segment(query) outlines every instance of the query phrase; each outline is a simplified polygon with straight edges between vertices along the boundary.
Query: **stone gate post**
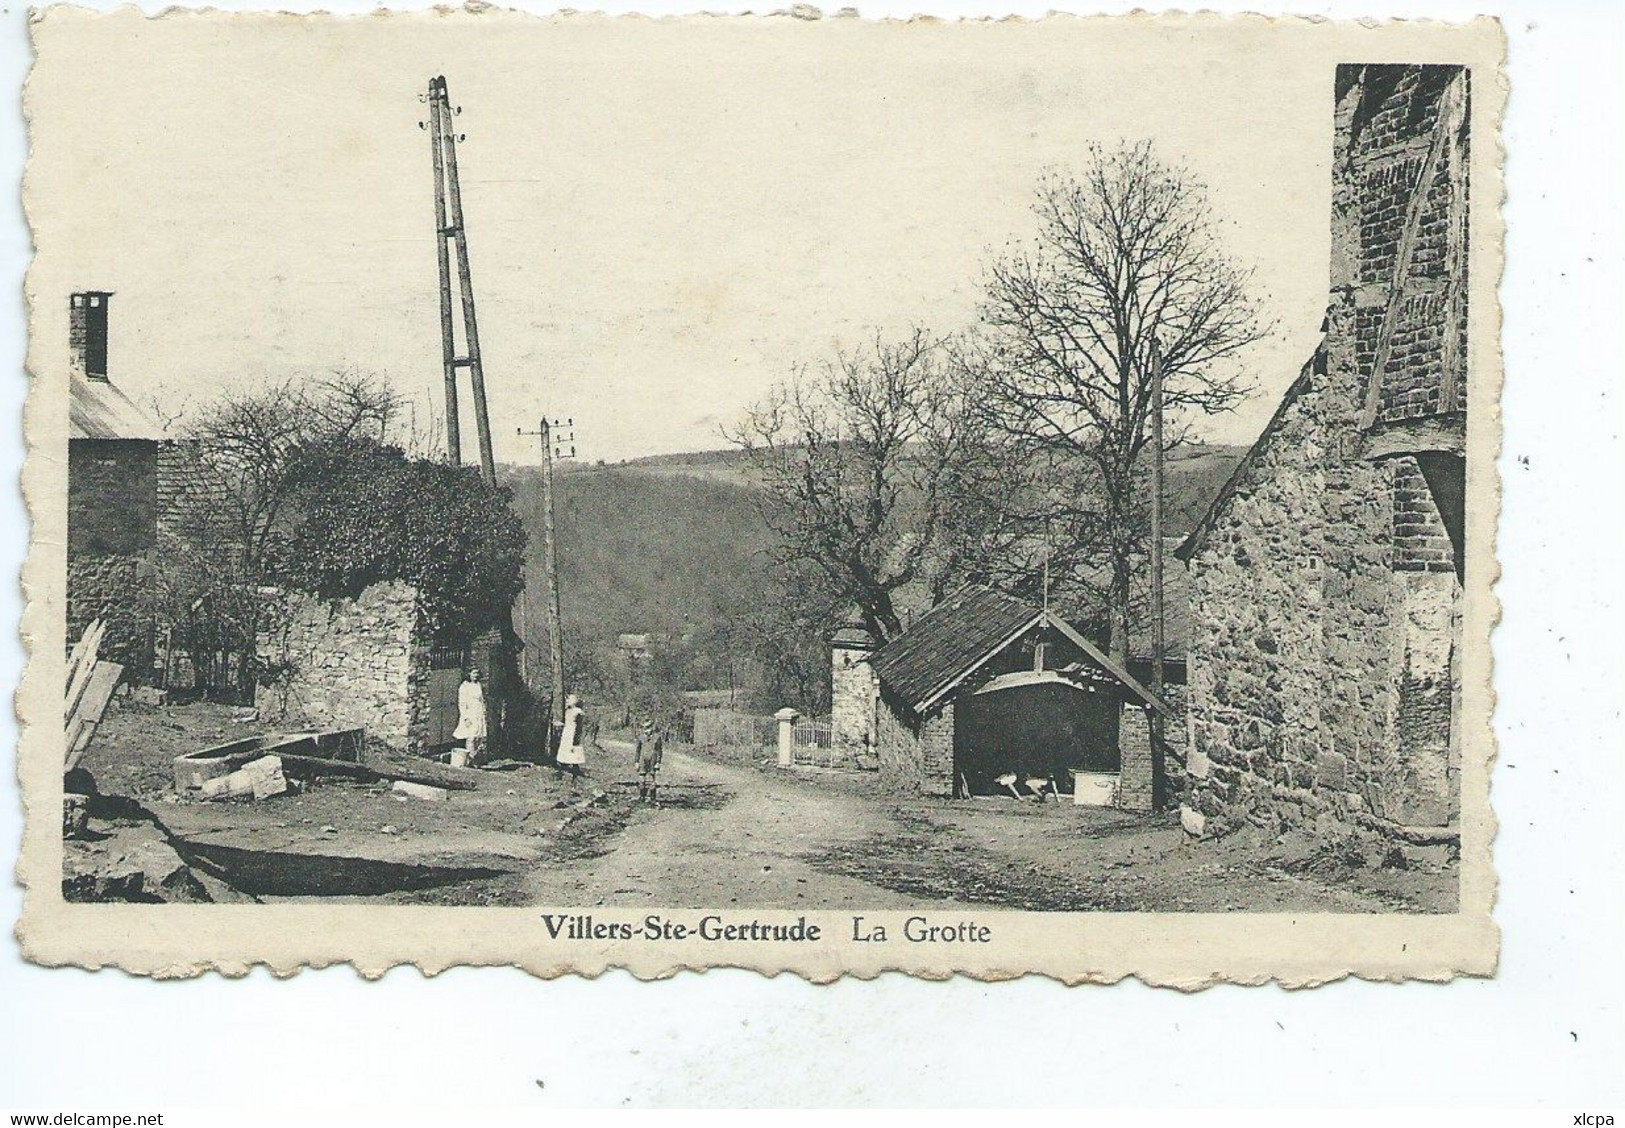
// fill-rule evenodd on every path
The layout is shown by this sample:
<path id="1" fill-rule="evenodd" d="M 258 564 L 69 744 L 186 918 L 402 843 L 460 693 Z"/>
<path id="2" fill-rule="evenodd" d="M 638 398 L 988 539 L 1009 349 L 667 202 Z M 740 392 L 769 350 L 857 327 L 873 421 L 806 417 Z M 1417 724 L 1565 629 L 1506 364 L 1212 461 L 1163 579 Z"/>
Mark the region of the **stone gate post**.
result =
<path id="1" fill-rule="evenodd" d="M 778 711 L 775 715 L 779 725 L 778 734 L 778 767 L 789 768 L 794 765 L 794 724 L 799 715 L 798 711 L 788 706 Z"/>

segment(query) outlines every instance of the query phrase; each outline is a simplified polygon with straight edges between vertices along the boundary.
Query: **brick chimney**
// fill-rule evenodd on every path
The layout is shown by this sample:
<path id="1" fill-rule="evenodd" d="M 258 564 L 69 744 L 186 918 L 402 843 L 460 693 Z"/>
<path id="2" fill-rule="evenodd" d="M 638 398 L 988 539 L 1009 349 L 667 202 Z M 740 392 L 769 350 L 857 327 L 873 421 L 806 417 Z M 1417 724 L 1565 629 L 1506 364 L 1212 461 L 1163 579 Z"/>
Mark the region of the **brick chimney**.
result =
<path id="1" fill-rule="evenodd" d="M 95 381 L 108 382 L 108 307 L 112 293 L 103 291 L 85 291 L 72 294 L 70 298 L 69 337 L 70 364 L 73 373 Z"/>

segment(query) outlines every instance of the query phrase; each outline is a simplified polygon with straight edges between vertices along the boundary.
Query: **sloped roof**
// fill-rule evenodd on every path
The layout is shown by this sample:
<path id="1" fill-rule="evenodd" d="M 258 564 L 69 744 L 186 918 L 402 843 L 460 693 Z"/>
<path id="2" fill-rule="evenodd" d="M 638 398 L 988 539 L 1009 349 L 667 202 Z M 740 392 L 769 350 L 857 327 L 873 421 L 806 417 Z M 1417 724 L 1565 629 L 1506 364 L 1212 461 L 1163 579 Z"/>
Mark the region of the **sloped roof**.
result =
<path id="1" fill-rule="evenodd" d="M 872 660 L 872 667 L 879 679 L 912 705 L 928 702 L 945 687 L 1040 619 L 1042 611 L 1010 596 L 980 585 L 960 588 L 916 621 L 911 628 L 881 648 Z"/>
<path id="2" fill-rule="evenodd" d="M 107 381 L 94 380 L 75 372 L 70 379 L 70 437 L 76 439 L 122 439 L 159 440 L 166 437 L 163 428 L 113 384 Z"/>
<path id="3" fill-rule="evenodd" d="M 1093 664 L 1146 704 L 1167 713 L 1168 706 L 1059 617 L 985 586 L 968 586 L 953 593 L 875 655 L 871 663 L 878 679 L 920 712 L 925 712 L 981 665 L 1034 626 L 1044 622 L 1066 636 Z"/>

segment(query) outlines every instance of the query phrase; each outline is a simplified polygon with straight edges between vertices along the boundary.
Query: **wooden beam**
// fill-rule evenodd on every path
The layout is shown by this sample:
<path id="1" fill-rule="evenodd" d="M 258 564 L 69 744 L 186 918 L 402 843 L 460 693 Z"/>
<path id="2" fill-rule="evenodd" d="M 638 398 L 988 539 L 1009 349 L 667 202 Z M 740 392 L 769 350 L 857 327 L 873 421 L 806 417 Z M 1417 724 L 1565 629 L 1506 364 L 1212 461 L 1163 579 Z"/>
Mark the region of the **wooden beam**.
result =
<path id="1" fill-rule="evenodd" d="M 1387 305 L 1385 310 L 1359 425 L 1362 431 L 1373 425 L 1380 410 L 1382 379 L 1389 360 L 1400 309 L 1404 298 L 1422 215 L 1449 132 L 1449 117 L 1444 100 L 1442 94 L 1431 143 L 1410 200 L 1395 257 Z"/>
<path id="2" fill-rule="evenodd" d="M 1069 639 L 1094 661 L 1110 673 L 1144 703 L 1166 715 L 1172 715 L 1172 710 L 1162 699 L 1145 687 L 1064 621 L 1050 614 L 1048 622 Z"/>

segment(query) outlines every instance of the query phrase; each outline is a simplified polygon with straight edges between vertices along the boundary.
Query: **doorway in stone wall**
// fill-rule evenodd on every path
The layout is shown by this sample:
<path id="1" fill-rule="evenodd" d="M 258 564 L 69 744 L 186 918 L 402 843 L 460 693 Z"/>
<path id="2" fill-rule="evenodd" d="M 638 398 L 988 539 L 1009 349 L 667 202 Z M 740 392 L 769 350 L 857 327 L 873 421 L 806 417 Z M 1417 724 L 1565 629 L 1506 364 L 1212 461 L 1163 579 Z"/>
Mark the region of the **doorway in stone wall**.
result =
<path id="1" fill-rule="evenodd" d="M 467 649 L 461 645 L 441 645 L 433 648 L 430 653 L 428 685 L 428 720 L 426 728 L 426 743 L 430 749 L 444 748 L 454 742 L 453 734 L 458 722 L 458 694 L 467 660 Z"/>

